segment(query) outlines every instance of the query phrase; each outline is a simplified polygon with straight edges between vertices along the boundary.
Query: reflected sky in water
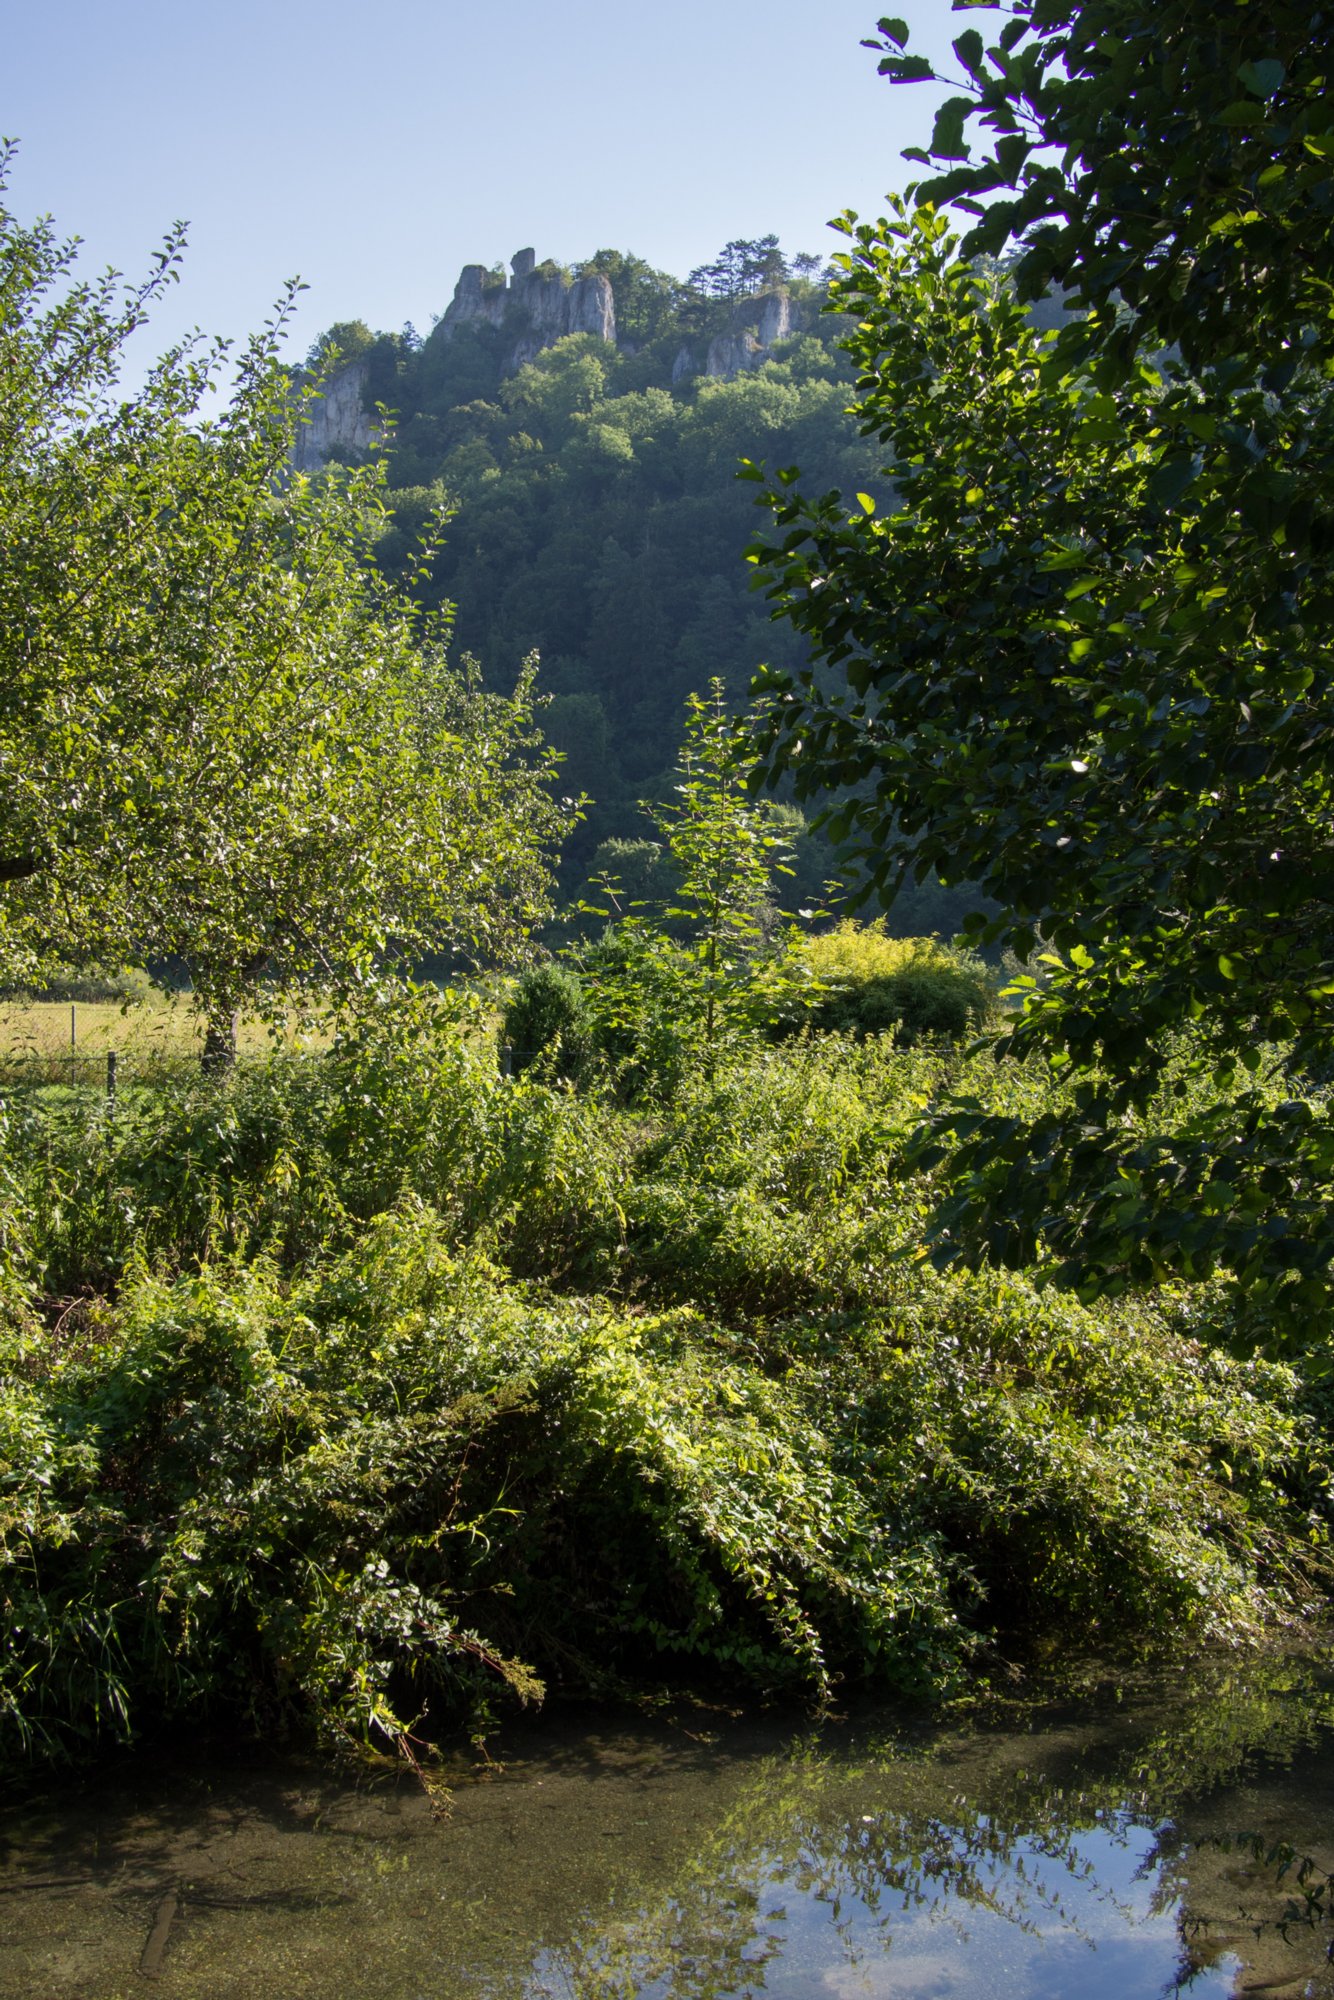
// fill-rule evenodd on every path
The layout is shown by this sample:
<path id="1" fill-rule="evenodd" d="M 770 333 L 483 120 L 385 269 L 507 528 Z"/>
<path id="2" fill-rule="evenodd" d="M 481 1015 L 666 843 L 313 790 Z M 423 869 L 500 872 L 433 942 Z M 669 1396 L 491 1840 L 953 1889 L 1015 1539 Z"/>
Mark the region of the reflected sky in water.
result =
<path id="1" fill-rule="evenodd" d="M 1107 1677 L 1082 1697 L 927 1727 L 880 1714 L 817 1729 L 796 1719 L 723 1718 L 688 1706 L 654 1722 L 585 1711 L 517 1726 L 490 1746 L 504 1768 L 458 1770 L 452 1818 L 438 1825 L 411 1784 L 386 1778 L 348 1782 L 312 1760 L 152 1754 L 97 1780 L 10 1795 L 0 1840 L 0 1997 L 111 2000 L 150 1989 L 183 2000 L 344 2000 L 743 2000 L 1160 2000 L 1257 1992 L 1334 2000 L 1328 1920 L 1289 1922 L 1293 1883 L 1234 1839 L 1242 1830 L 1286 1842 L 1334 1869 L 1334 1680 L 1322 1645 L 1301 1653 L 1197 1661 L 1133 1684 Z"/>
<path id="2" fill-rule="evenodd" d="M 1187 1994 L 1206 2000 L 1233 1994 L 1242 1960 L 1225 1950 L 1214 1967 L 1183 1964 L 1180 1931 L 1182 1904 L 1177 1883 L 1164 1877 L 1160 1828 L 1114 1812 L 1074 1836 L 1012 1835 L 984 1814 L 973 1817 L 961 1801 L 962 1826 L 934 1816 L 925 1827 L 886 1813 L 861 1815 L 846 1828 L 840 1858 L 831 1862 L 827 1840 L 798 1855 L 757 1855 L 737 1871 L 708 1856 L 686 1895 L 600 1925 L 570 1948 L 541 1953 L 523 1989 L 524 2000 L 569 2000 L 603 1992 L 671 2000 L 694 1994 L 879 2000 L 1119 2000 L 1131 1995 Z"/>
<path id="3" fill-rule="evenodd" d="M 857 1886 L 832 1894 L 801 1875 L 772 1870 L 736 1886 L 739 1907 L 755 1910 L 750 1936 L 720 1994 L 761 1994 L 783 2000 L 826 1994 L 840 2000 L 1059 2000 L 1120 2000 L 1127 1994 L 1187 1992 L 1204 2000 L 1232 1994 L 1239 1959 L 1226 1953 L 1219 1969 L 1180 1973 L 1179 1905 L 1158 1889 L 1157 1831 L 1126 1821 L 1086 1831 L 1055 1857 L 1042 1839 L 1017 1840 L 1002 1857 L 968 1867 L 968 1894 L 961 1894 L 958 1873 L 932 1893 L 932 1876 Z M 566 1952 L 542 1953 L 524 1989 L 524 2000 L 567 2000 L 606 1989 L 629 1990 L 649 2000 L 678 1995 L 720 1950 L 722 1925 L 692 1937 L 692 1911 L 673 1910 L 669 1971 L 655 1977 L 635 1920 L 628 1920 L 609 1952 L 599 1939 L 595 1960 Z"/>

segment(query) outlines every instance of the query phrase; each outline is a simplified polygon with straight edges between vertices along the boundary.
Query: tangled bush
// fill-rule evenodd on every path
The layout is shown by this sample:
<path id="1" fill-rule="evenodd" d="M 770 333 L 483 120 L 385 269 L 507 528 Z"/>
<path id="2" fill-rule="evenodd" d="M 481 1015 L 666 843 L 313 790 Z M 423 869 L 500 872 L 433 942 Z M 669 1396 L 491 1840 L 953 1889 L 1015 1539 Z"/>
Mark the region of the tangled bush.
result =
<path id="1" fill-rule="evenodd" d="M 960 1040 L 985 1026 L 997 1014 L 997 985 L 985 963 L 968 951 L 928 938 L 893 938 L 886 936 L 884 918 L 865 926 L 846 918 L 828 932 L 803 940 L 799 953 L 816 981 L 805 1004 L 789 1011 L 785 1023 L 788 1033 L 803 1025 L 863 1038 L 891 1033 L 904 1047 L 929 1039 Z"/>
<path id="2" fill-rule="evenodd" d="M 424 1698 L 456 1703 L 483 1674 L 531 1695 L 537 1679 L 513 1654 L 596 1686 L 611 1672 L 670 1657 L 709 1660 L 754 1685 L 828 1688 L 832 1659 L 877 1656 L 890 1683 L 921 1685 L 959 1649 L 954 1617 L 936 1567 L 874 1520 L 781 1386 L 708 1354 L 685 1321 L 628 1321 L 604 1309 L 527 1302 L 481 1263 L 457 1264 L 431 1211 L 409 1203 L 294 1288 L 264 1259 L 168 1282 L 142 1274 L 63 1351 L 12 1334 L 5 1345 L 0 1437 L 8 1471 L 0 1513 L 0 1576 L 8 1643 L 0 1668 L 0 1722 L 11 1749 L 134 1736 L 151 1717 L 214 1713 L 269 1727 L 291 1713 L 393 1739 Z"/>
<path id="3" fill-rule="evenodd" d="M 542 1078 L 498 1076 L 491 1042 L 422 1000 L 369 1013 L 325 1051 L 88 1107 L 39 1093 L 0 1117 L 0 1741 L 31 1752 L 135 1735 L 151 1718 L 217 1713 L 268 1731 L 287 1716 L 390 1739 L 428 1703 L 455 1714 L 497 1679 L 523 1698 L 543 1679 L 595 1690 L 688 1671 L 740 1688 L 827 1693 L 839 1678 L 890 1693 L 950 1688 L 993 1636 L 1012 1647 L 1054 1629 L 1084 1641 L 1246 1632 L 1317 1605 L 1329 1591 L 1330 1409 L 1291 1368 L 1226 1354 L 1223 1294 L 1089 1306 L 1020 1277 L 940 1275 L 916 1259 L 930 1182 L 905 1168 L 904 1138 L 945 1078 L 1014 1113 L 1054 1086 L 1030 1067 L 837 1035 L 734 1050 L 645 1111 Z"/>
<path id="4" fill-rule="evenodd" d="M 887 1692 L 937 1692 L 957 1681 L 982 1632 L 1078 1627 L 1081 1634 L 1234 1632 L 1313 1602 L 1325 1577 L 1331 1463 L 1283 1368 L 1207 1355 L 1148 1308 L 1111 1318 L 1011 1283 L 906 1282 L 877 1315 L 803 1318 L 735 1330 L 691 1310 L 660 1312 L 525 1293 L 475 1254 L 459 1259 L 439 1216 L 408 1199 L 294 1284 L 266 1257 L 224 1260 L 177 1279 L 132 1273 L 118 1304 L 92 1307 L 60 1341 L 11 1328 L 0 1365 L 0 1589 L 8 1641 L 0 1665 L 0 1734 L 13 1752 L 129 1738 L 160 1717 L 213 1714 L 269 1731 L 291 1717 L 393 1741 L 428 1701 L 457 1712 L 484 1682 L 530 1697 L 542 1676 L 585 1689 L 701 1668 L 737 1687 L 827 1695 L 837 1677 Z"/>

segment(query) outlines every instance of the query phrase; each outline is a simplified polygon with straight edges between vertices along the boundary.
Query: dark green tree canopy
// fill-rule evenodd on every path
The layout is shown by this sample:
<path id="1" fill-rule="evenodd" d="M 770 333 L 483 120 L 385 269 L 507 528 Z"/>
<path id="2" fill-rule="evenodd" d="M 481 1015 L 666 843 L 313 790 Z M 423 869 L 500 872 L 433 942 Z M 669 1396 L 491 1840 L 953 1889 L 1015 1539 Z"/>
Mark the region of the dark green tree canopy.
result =
<path id="1" fill-rule="evenodd" d="M 711 339 L 733 326 L 734 306 L 626 251 L 603 248 L 573 269 L 608 276 L 615 295 L 619 347 L 585 334 L 569 336 L 513 368 L 513 337 L 490 325 L 438 328 L 417 348 L 393 333 L 378 335 L 366 358 L 366 398 L 394 410 L 378 564 L 426 605 L 456 603 L 455 643 L 481 660 L 489 686 L 508 690 L 528 654 L 540 654 L 542 690 L 553 698 L 542 726 L 566 757 L 563 784 L 590 797 L 585 820 L 567 844 L 566 889 L 576 895 L 601 841 L 641 836 L 640 798 L 668 796 L 686 697 L 720 674 L 740 698 L 758 661 L 774 651 L 775 634 L 749 589 L 744 553 L 753 523 L 749 495 L 734 477 L 741 456 L 762 449 L 801 459 L 825 484 L 873 481 L 875 456 L 846 415 L 850 372 L 807 259 L 781 257 L 800 324 L 730 379 L 707 373 Z M 418 535 L 443 505 L 452 515 L 428 581 L 418 581 Z M 796 665 L 801 645 L 793 632 L 777 658 Z M 835 872 L 828 854 L 817 879 Z"/>
<path id="2" fill-rule="evenodd" d="M 1002 1045 L 1066 1066 L 1070 1111 L 1037 1124 L 961 1110 L 938 1249 L 1008 1262 L 1050 1255 L 1092 1287 L 1224 1267 L 1297 1312 L 1326 1297 L 1333 1230 L 1334 1132 L 1302 1080 L 1323 1072 L 1334 1029 L 1334 551 L 1329 504 L 1334 448 L 1323 280 L 1310 277 L 1301 203 L 1323 201 L 1314 83 L 1325 38 L 1310 12 L 1277 10 L 1278 54 L 1256 8 L 1229 9 L 1216 47 L 1193 0 L 1143 9 L 1094 0 L 1083 6 L 1019 5 L 992 51 L 971 31 L 956 46 L 977 90 L 940 113 L 933 153 L 958 161 L 970 116 L 996 131 L 994 155 L 956 167 L 876 227 L 844 220 L 851 242 L 830 298 L 851 320 L 861 426 L 887 449 L 893 501 L 807 499 L 788 474 L 767 495 L 779 536 L 752 551 L 781 615 L 809 638 L 817 668 L 767 677 L 767 775 L 854 788 L 835 817 L 885 889 L 906 869 L 973 875 L 1002 907 L 987 935 L 1031 954 L 1040 924 L 1056 961 Z M 930 191 L 967 203 L 1013 182 L 1022 199 L 988 208 L 961 245 L 926 199 Z M 1216 141 L 1205 162 L 1231 185 L 1201 212 L 1181 195 L 1200 117 Z M 1087 311 L 1043 335 L 1022 304 L 1053 278 L 1073 284 Z M 1252 270 L 1251 203 L 1284 202 L 1295 162 L 1300 185 L 1269 235 L 1266 272 Z M 887 73 L 904 82 L 928 74 L 887 21 Z M 1012 277 L 969 255 L 1017 236 Z M 1251 63 L 1257 117 L 1235 123 Z M 1173 1098 L 1162 1098 L 1163 1064 L 1175 1046 Z M 1240 1090 L 1241 1071 L 1272 1075 Z"/>
<path id="3" fill-rule="evenodd" d="M 1139 341 L 1176 343 L 1191 366 L 1202 369 L 1238 351 L 1264 352 L 1273 368 L 1298 359 L 1312 338 L 1329 352 L 1334 294 L 1334 120 L 1328 107 L 1334 10 L 1305 0 L 1018 0 L 1002 10 L 991 0 L 956 0 L 956 11 L 1006 16 L 993 47 L 972 27 L 954 43 L 967 88 L 941 106 L 929 148 L 908 156 L 943 169 L 918 195 L 972 209 L 978 219 L 962 245 L 966 256 L 1016 248 L 1015 275 L 1021 298 L 1038 299 L 1059 282 L 1101 313 L 1117 301 L 1119 332 L 1102 328 L 1097 345 L 1127 360 Z M 937 80 L 928 62 L 908 52 L 906 24 L 888 17 L 880 22 L 881 71 L 893 83 Z M 976 126 L 992 143 L 975 159 L 968 134 Z"/>

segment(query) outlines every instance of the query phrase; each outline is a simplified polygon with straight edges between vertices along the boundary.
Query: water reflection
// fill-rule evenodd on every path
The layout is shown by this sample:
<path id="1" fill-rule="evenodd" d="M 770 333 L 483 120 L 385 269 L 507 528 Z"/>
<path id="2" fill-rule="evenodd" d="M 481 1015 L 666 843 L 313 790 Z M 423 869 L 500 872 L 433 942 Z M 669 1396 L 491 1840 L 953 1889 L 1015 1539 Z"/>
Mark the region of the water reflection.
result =
<path id="1" fill-rule="evenodd" d="M 453 1820 L 437 1828 L 415 1792 L 390 1784 L 338 1787 L 315 1765 L 139 1764 L 131 1778 L 12 1806 L 0 1860 L 0 1995 L 116 2000 L 152 1979 L 164 1996 L 385 1996 L 385 2000 L 807 2000 L 807 1996 L 1080 2000 L 1253 1992 L 1334 1997 L 1328 1919 L 1287 1922 L 1294 1884 L 1230 1838 L 1245 1827 L 1334 1866 L 1334 1677 L 1314 1651 L 1265 1660 L 1200 1662 L 1170 1678 L 930 1733 L 869 1721 L 816 1731 L 740 1722 L 548 1724 L 512 1733 L 505 1772 L 457 1791 Z"/>
<path id="2" fill-rule="evenodd" d="M 542 1954 L 523 1990 L 526 2000 L 599 1994 L 694 2000 L 726 1995 L 944 1996 L 948 1995 L 1117 1996 L 1183 1991 L 1204 1995 L 1231 1993 L 1238 1960 L 1224 1953 L 1218 1973 L 1181 1962 L 1177 1896 L 1164 1894 L 1149 1865 L 1157 1847 L 1156 1830 L 1126 1818 L 1067 1837 L 1013 1834 L 981 1814 L 964 1827 L 938 1819 L 881 1812 L 834 1851 L 827 1826 L 807 1839 L 798 1853 L 711 1853 L 673 1895 Z"/>

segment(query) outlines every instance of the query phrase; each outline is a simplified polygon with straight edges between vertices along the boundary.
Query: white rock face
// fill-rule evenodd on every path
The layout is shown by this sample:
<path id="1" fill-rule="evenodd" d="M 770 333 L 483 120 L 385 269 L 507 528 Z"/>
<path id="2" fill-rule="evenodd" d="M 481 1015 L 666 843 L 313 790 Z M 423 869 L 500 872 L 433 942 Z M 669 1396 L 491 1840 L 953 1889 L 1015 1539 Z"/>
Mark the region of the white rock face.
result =
<path id="1" fill-rule="evenodd" d="M 610 280 L 603 273 L 593 273 L 580 279 L 572 286 L 568 296 L 569 331 L 590 334 L 610 344 L 615 344 L 616 330 L 614 299 Z"/>
<path id="2" fill-rule="evenodd" d="M 716 336 L 709 342 L 704 371 L 709 377 L 729 379 L 749 368 L 757 365 L 764 356 L 753 331 L 747 330 L 733 330 Z"/>
<path id="3" fill-rule="evenodd" d="M 305 418 L 295 436 L 291 461 L 295 470 L 313 472 L 326 463 L 334 446 L 364 454 L 379 442 L 379 430 L 362 405 L 367 376 L 367 363 L 356 359 L 331 376 L 321 395 L 306 406 Z"/>
<path id="4" fill-rule="evenodd" d="M 761 348 L 766 350 L 791 336 L 797 328 L 790 294 L 784 289 L 762 294 L 757 302 L 759 308 L 755 327 L 756 337 Z"/>
<path id="5" fill-rule="evenodd" d="M 459 326 L 480 320 L 499 327 L 512 315 L 516 322 L 515 342 L 506 363 L 511 373 L 544 348 L 571 333 L 586 333 L 614 345 L 616 337 L 614 301 L 610 282 L 604 274 L 589 274 L 570 285 L 557 269 L 538 267 L 533 249 L 523 249 L 511 259 L 512 282 L 499 282 L 480 265 L 465 266 L 440 325 L 447 335 Z"/>
<path id="6" fill-rule="evenodd" d="M 463 267 L 451 303 L 444 313 L 441 325 L 447 330 L 478 319 L 499 325 L 510 295 L 503 280 L 497 283 L 484 266 L 471 264 Z"/>
<path id="7" fill-rule="evenodd" d="M 674 361 L 671 378 L 674 386 L 691 375 L 701 373 L 714 378 L 729 379 L 747 369 L 759 366 L 777 344 L 800 330 L 800 314 L 784 288 L 739 301 L 733 309 L 731 327 L 710 341 L 701 364 L 694 347 L 683 347 Z"/>

